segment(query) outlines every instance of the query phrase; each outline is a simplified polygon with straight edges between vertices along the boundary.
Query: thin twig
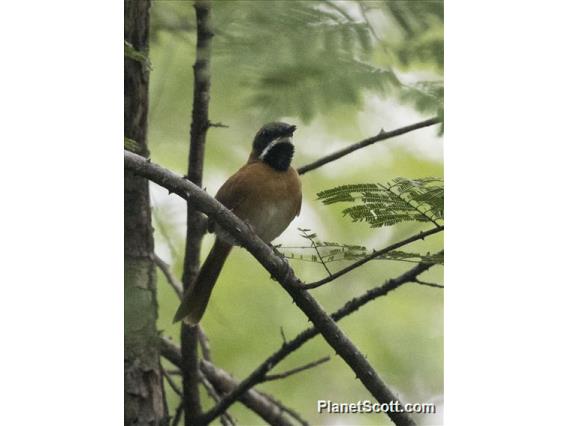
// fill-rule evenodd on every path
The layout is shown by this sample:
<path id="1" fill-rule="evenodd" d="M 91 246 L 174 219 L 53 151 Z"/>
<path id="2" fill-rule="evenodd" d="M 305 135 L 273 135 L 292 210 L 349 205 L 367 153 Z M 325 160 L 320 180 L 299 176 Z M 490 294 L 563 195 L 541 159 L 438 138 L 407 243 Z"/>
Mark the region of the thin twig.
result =
<path id="1" fill-rule="evenodd" d="M 360 149 L 375 143 L 389 139 L 415 130 L 423 128 L 437 124 L 441 122 L 440 118 L 436 117 L 407 126 L 388 132 L 382 131 L 375 136 L 363 140 L 357 143 L 348 146 L 331 154 L 325 156 L 311 163 L 305 165 L 297 169 L 297 170 L 300 175 L 316 169 L 322 166 L 338 159 Z"/>
<path id="2" fill-rule="evenodd" d="M 280 332 L 283 342 L 283 344 L 286 344 L 287 342 L 287 340 L 285 335 L 283 326 L 280 327 Z"/>
<path id="3" fill-rule="evenodd" d="M 229 128 L 229 126 L 224 124 L 220 122 L 214 123 L 210 121 L 208 123 L 208 127 L 221 128 Z"/>
<path id="4" fill-rule="evenodd" d="M 205 376 L 201 371 L 200 376 L 201 381 L 205 388 L 209 396 L 213 399 L 215 403 L 219 402 L 221 398 L 214 387 L 211 383 Z M 221 415 L 220 419 L 223 426 L 228 426 L 237 424 L 236 422 L 228 412 L 226 412 Z"/>
<path id="5" fill-rule="evenodd" d="M 314 249 L 321 263 L 325 269 L 328 274 L 328 276 L 331 276 L 332 274 L 328 267 L 326 263 L 323 259 L 320 253 L 318 248 L 312 240 L 312 246 Z"/>
<path id="6" fill-rule="evenodd" d="M 266 375 L 262 381 L 270 381 L 282 379 L 303 371 L 313 368 L 330 360 L 330 356 L 327 356 L 299 367 L 280 373 L 270 375 Z"/>
<path id="7" fill-rule="evenodd" d="M 172 426 L 178 426 L 181 420 L 182 412 L 183 414 L 183 402 L 177 406 L 174 417 L 172 421 Z"/>
<path id="8" fill-rule="evenodd" d="M 183 398 L 183 394 L 182 391 L 169 374 L 170 373 L 166 372 L 162 367 L 162 371 L 163 375 L 170 386 L 175 393 L 179 396 Z"/>
<path id="9" fill-rule="evenodd" d="M 328 276 L 329 276 L 333 275 L 327 266 L 321 255 L 317 245 L 314 240 L 310 235 L 308 232 L 310 230 L 300 229 L 302 233 L 302 237 L 303 237 L 309 240 L 313 249 L 314 249 L 321 263 L 328 274 Z M 316 234 L 311 234 L 314 235 Z"/>
<path id="10" fill-rule="evenodd" d="M 334 280 L 359 267 L 371 260 L 376 258 L 396 249 L 415 241 L 426 238 L 428 236 L 435 234 L 444 230 L 444 226 L 442 226 L 425 231 L 422 231 L 404 240 L 400 241 L 385 248 L 374 252 L 369 255 L 334 273 L 330 276 L 316 282 L 303 285 L 303 289 L 312 289 L 317 288 Z"/>
<path id="11" fill-rule="evenodd" d="M 260 416 L 264 421 L 273 426 L 292 426 L 291 422 L 284 416 L 282 410 L 255 390 L 253 388 L 243 395 L 240 401 L 248 408 L 252 410 Z M 206 361 L 201 361 L 200 366 L 203 373 L 213 385 L 220 394 L 226 394 L 234 389 L 239 384 L 228 373 L 214 366 L 213 364 Z"/>
<path id="12" fill-rule="evenodd" d="M 280 404 L 272 403 L 270 398 L 263 394 L 264 398 L 255 389 L 247 389 L 236 398 L 247 407 L 268 422 L 267 418 L 276 425 L 288 425 L 285 419 L 280 424 L 281 412 L 293 413 L 292 409 L 285 407 L 281 402 Z M 214 388 L 216 393 L 220 395 L 230 393 L 239 385 L 227 372 L 207 361 L 200 361 L 200 376 L 207 378 Z M 167 338 L 162 336 L 160 339 L 160 349 L 161 355 L 177 367 L 181 368 L 181 353 L 180 348 Z M 222 401 L 227 396 L 223 396 Z"/>
<path id="13" fill-rule="evenodd" d="M 444 287 L 445 286 L 436 283 L 432 283 L 423 281 L 416 278 L 415 280 L 414 278 L 414 282 L 421 285 L 437 288 L 439 288 L 443 289 Z"/>
<path id="14" fill-rule="evenodd" d="M 209 340 L 202 327 L 199 323 L 197 327 L 198 329 L 198 337 L 200 345 L 203 358 L 207 361 L 212 362 L 212 357 L 209 342 Z"/>
<path id="15" fill-rule="evenodd" d="M 181 298 L 183 293 L 182 283 L 175 277 L 169 265 L 162 259 L 156 254 L 154 254 L 153 257 L 154 262 L 158 268 L 162 271 L 167 281 L 174 290 L 179 298 Z"/>
<path id="16" fill-rule="evenodd" d="M 266 398 L 279 408 L 282 411 L 288 414 L 293 418 L 297 420 L 302 426 L 309 426 L 309 423 L 304 419 L 302 417 L 297 411 L 285 405 L 280 401 L 273 396 L 263 391 L 257 390 L 258 393 Z"/>
<path id="17" fill-rule="evenodd" d="M 178 259 L 178 254 L 177 250 L 170 237 L 165 225 L 162 220 L 160 216 L 160 210 L 156 203 L 152 199 L 152 193 L 151 196 L 151 202 L 154 222 L 156 223 L 158 230 L 163 237 L 165 239 L 169 249 L 174 258 Z"/>
<path id="18" fill-rule="evenodd" d="M 402 404 L 394 393 L 389 389 L 363 354 L 328 315 L 310 293 L 303 289 L 300 281 L 287 261 L 276 254 L 273 249 L 257 236 L 251 228 L 218 201 L 190 181 L 163 168 L 132 152 L 124 151 L 125 167 L 134 172 L 151 180 L 187 200 L 191 200 L 192 207 L 208 215 L 244 248 L 251 253 L 292 298 L 298 308 L 302 310 L 328 343 L 353 371 L 357 377 L 378 402 L 387 403 Z M 236 398 L 226 398 L 198 419 L 202 423 L 209 423 L 225 411 Z M 387 415 L 397 425 L 416 425 L 408 412 L 388 411 Z M 184 361 L 183 370 L 187 374 L 186 365 Z M 185 387 L 183 395 L 187 395 Z"/>

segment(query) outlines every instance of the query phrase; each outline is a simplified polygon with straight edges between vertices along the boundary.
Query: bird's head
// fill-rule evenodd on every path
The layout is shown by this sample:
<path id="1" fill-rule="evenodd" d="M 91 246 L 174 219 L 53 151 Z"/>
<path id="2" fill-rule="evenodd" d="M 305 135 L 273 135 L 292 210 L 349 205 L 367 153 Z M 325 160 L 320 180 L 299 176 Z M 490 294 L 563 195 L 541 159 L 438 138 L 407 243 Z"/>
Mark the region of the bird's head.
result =
<path id="1" fill-rule="evenodd" d="M 292 141 L 293 134 L 297 126 L 281 122 L 272 122 L 262 126 L 255 136 L 253 143 L 253 147 L 251 155 L 251 159 L 263 161 L 278 171 L 285 171 L 289 168 L 294 152 L 294 147 Z"/>

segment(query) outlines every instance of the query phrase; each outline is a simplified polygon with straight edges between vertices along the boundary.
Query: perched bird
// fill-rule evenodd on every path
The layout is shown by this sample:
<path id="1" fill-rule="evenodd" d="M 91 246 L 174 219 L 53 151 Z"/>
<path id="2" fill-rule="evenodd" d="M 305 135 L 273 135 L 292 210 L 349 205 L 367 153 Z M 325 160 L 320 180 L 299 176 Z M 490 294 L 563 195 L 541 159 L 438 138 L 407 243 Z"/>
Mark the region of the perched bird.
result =
<path id="1" fill-rule="evenodd" d="M 281 122 L 273 122 L 265 125 L 257 132 L 253 141 L 252 151 L 246 164 L 242 167 L 223 184 L 216 195 L 216 199 L 241 219 L 250 225 L 262 240 L 269 243 L 279 236 L 300 212 L 302 197 L 300 180 L 297 171 L 290 166 L 294 152 L 292 139 L 296 126 Z M 209 222 L 209 230 L 215 232 L 216 236 L 214 244 L 197 277 L 184 294 L 180 305 L 174 317 L 174 322 L 183 320 L 190 325 L 196 325 L 203 316 L 214 286 L 225 261 L 236 242 L 228 233 L 215 223 Z"/>

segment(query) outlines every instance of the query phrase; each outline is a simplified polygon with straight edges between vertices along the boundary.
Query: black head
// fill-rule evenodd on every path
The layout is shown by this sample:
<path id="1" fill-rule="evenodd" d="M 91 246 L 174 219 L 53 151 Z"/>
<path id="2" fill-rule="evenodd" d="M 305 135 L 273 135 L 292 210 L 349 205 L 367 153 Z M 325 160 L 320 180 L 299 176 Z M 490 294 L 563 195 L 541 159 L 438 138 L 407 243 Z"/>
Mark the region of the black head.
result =
<path id="1" fill-rule="evenodd" d="M 263 126 L 256 134 L 253 143 L 253 156 L 265 162 L 276 170 L 283 171 L 287 170 L 290 165 L 294 151 L 294 147 L 292 143 L 292 137 L 297 126 L 281 122 L 272 122 Z"/>

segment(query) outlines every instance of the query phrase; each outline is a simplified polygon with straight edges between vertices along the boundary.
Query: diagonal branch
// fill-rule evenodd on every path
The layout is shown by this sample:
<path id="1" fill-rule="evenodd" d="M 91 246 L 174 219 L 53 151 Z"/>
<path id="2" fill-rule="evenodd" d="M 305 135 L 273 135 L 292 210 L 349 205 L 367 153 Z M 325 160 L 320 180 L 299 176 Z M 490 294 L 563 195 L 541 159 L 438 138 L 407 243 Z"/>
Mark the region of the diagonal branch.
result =
<path id="1" fill-rule="evenodd" d="M 174 290 L 178 297 L 180 299 L 183 293 L 182 283 L 174 276 L 170 267 L 165 261 L 155 254 L 154 253 L 153 258 L 155 264 L 161 271 L 164 275 L 167 281 Z"/>
<path id="2" fill-rule="evenodd" d="M 292 426 L 292 423 L 283 415 L 283 411 L 271 401 L 251 388 L 240 400 L 245 406 L 256 413 L 269 424 L 275 426 Z M 226 394 L 235 388 L 238 383 L 226 372 L 216 367 L 208 361 L 202 360 L 200 364 L 201 371 L 206 375 L 209 380 L 220 393 Z"/>
<path id="3" fill-rule="evenodd" d="M 329 361 L 331 357 L 327 356 L 312 362 L 306 364 L 299 367 L 294 368 L 278 374 L 267 375 L 264 377 L 264 381 L 270 381 L 282 379 L 306 370 L 313 368 L 322 364 Z"/>
<path id="4" fill-rule="evenodd" d="M 428 236 L 435 234 L 444 230 L 444 226 L 438 226 L 437 228 L 433 228 L 427 231 L 422 231 L 419 233 L 406 239 L 393 244 L 383 249 L 376 251 L 365 257 L 340 270 L 323 279 L 313 283 L 306 284 L 302 287 L 305 289 L 313 289 L 319 287 L 332 281 L 361 266 L 369 261 L 410 243 L 422 239 L 422 240 Z"/>
<path id="5" fill-rule="evenodd" d="M 309 426 L 309 423 L 304 419 L 301 416 L 297 411 L 290 408 L 286 406 L 280 401 L 275 398 L 271 395 L 261 391 L 257 390 L 258 393 L 266 398 L 279 408 L 282 411 L 286 413 L 291 417 L 298 421 L 302 426 Z"/>
<path id="6" fill-rule="evenodd" d="M 293 410 L 283 407 L 281 403 L 277 404 L 272 401 L 272 398 L 258 392 L 253 389 L 247 389 L 245 392 L 241 393 L 237 399 L 247 407 L 253 411 L 270 424 L 280 426 L 290 426 L 289 421 L 281 415 L 284 412 L 293 412 Z M 203 359 L 200 363 L 200 373 L 214 388 L 217 393 L 228 394 L 239 385 L 226 371 Z M 160 343 L 162 356 L 176 366 L 181 368 L 181 349 L 168 339 L 161 337 Z"/>
<path id="7" fill-rule="evenodd" d="M 200 378 L 201 382 L 204 386 L 209 396 L 217 403 L 219 402 L 221 398 L 213 385 L 200 370 Z M 220 420 L 223 426 L 229 426 L 236 425 L 236 422 L 227 411 L 221 415 Z"/>
<path id="8" fill-rule="evenodd" d="M 286 357 L 298 349 L 304 344 L 320 333 L 316 328 L 312 327 L 298 334 L 295 338 L 287 342 L 279 349 L 264 361 L 230 393 L 220 402 L 227 408 L 238 399 L 244 393 L 256 385 L 263 382 L 267 373 Z M 384 296 L 399 287 L 407 283 L 414 282 L 417 276 L 434 266 L 433 264 L 425 264 L 423 263 L 416 266 L 394 279 L 389 280 L 381 286 L 372 289 L 348 302 L 341 308 L 331 315 L 334 321 L 338 321 L 356 311 L 364 305 L 379 297 Z M 166 339 L 162 337 L 162 355 L 175 364 L 175 355 L 176 347 Z"/>
<path id="9" fill-rule="evenodd" d="M 288 263 L 283 259 L 274 253 L 273 249 L 259 238 L 247 225 L 219 202 L 193 183 L 161 167 L 134 153 L 125 151 L 125 168 L 147 178 L 173 192 L 185 199 L 190 200 L 193 207 L 211 217 L 255 257 L 260 264 L 275 278 L 319 331 L 327 342 L 349 366 L 368 391 L 381 403 L 392 403 L 398 406 L 403 406 L 396 396 L 381 379 L 366 358 L 327 314 L 311 294 L 303 289 L 301 283 Z M 396 425 L 414 425 L 415 423 L 407 412 L 388 411 L 388 415 Z M 208 423 L 223 413 L 230 403 L 222 402 L 201 417 L 200 423 Z"/>
<path id="10" fill-rule="evenodd" d="M 415 130 L 431 126 L 442 122 L 439 118 L 434 117 L 424 121 L 420 122 L 394 130 L 386 132 L 382 131 L 377 135 L 353 144 L 331 154 L 325 156 L 311 163 L 305 165 L 297 169 L 298 173 L 301 175 L 345 156 L 353 152 L 375 143 L 389 139 Z"/>
<path id="11" fill-rule="evenodd" d="M 427 282 L 420 280 L 417 278 L 413 280 L 415 281 L 414 282 L 420 285 L 436 288 L 444 289 L 444 285 L 439 285 L 441 284 Z"/>

